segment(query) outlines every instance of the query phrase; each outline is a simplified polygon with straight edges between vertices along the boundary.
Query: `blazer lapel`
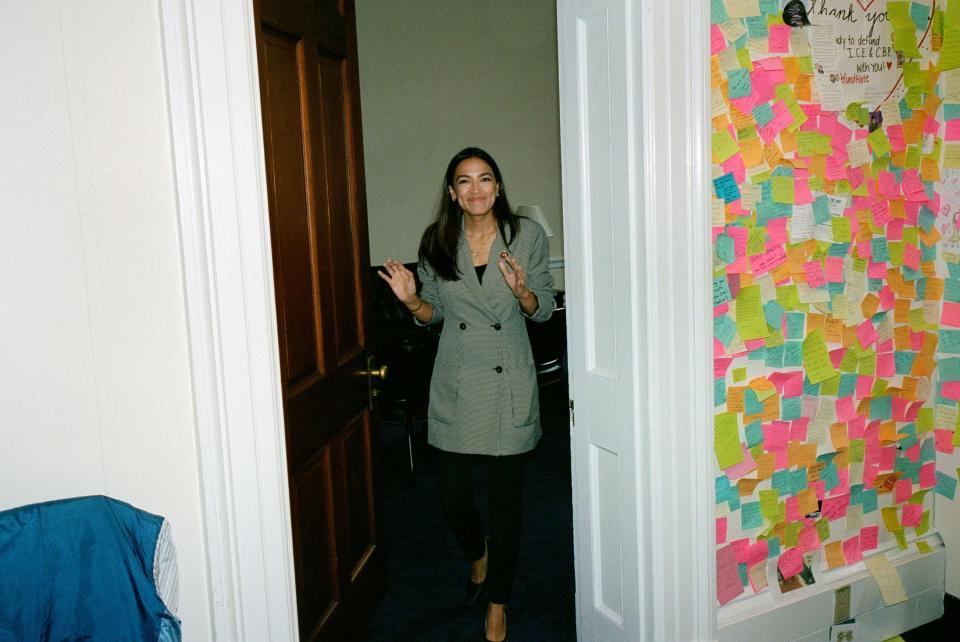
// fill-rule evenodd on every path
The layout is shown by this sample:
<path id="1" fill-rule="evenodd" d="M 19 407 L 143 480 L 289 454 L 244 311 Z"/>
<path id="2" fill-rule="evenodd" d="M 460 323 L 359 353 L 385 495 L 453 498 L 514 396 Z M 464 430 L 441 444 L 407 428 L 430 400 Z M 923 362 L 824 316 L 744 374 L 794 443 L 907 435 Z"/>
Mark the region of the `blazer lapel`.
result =
<path id="1" fill-rule="evenodd" d="M 492 320 L 497 321 L 496 317 L 489 303 L 485 292 L 477 278 L 476 272 L 470 252 L 469 245 L 466 240 L 465 233 L 461 227 L 461 232 L 458 250 L 458 268 L 463 282 L 467 289 L 473 296 L 480 307 Z M 484 276 L 486 281 L 495 276 L 499 276 L 499 269 L 493 259 L 488 259 L 488 264 Z M 491 274 L 491 269 L 496 270 L 498 275 Z M 497 245 L 498 236 L 492 247 Z M 499 249 L 495 256 L 499 257 Z M 493 257 L 493 251 L 491 247 L 491 254 Z"/>

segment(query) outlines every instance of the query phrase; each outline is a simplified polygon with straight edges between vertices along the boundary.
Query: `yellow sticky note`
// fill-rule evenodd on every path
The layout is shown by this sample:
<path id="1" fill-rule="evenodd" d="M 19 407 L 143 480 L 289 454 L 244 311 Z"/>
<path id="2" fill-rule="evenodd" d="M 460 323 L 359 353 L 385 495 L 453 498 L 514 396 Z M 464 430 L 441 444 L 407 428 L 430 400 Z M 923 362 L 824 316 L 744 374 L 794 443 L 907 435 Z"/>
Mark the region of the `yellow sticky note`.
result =
<path id="1" fill-rule="evenodd" d="M 947 144 L 943 146 L 943 167 L 946 169 L 956 169 L 960 168 L 960 144 Z"/>
<path id="2" fill-rule="evenodd" d="M 833 241 L 839 243 L 848 243 L 852 241 L 851 223 L 850 220 L 842 216 L 832 217 L 831 222 Z"/>
<path id="3" fill-rule="evenodd" d="M 907 595 L 898 572 L 883 553 L 864 558 L 863 562 L 877 583 L 886 606 L 891 606 L 907 600 Z"/>
<path id="4" fill-rule="evenodd" d="M 736 298 L 736 324 L 741 340 L 759 339 L 767 336 L 768 331 L 761 301 L 761 288 L 758 284 L 740 288 Z"/>
<path id="5" fill-rule="evenodd" d="M 807 377 L 813 385 L 822 382 L 837 376 L 837 372 L 832 366 L 824 337 L 821 329 L 817 329 L 810 332 L 804 340 L 802 346 L 802 362 Z"/>
<path id="6" fill-rule="evenodd" d="M 774 176 L 772 179 L 772 193 L 773 201 L 777 203 L 790 204 L 795 204 L 795 185 L 793 177 L 783 176 Z"/>
<path id="7" fill-rule="evenodd" d="M 719 467 L 725 469 L 740 463 L 743 459 L 743 451 L 740 443 L 737 413 L 728 412 L 715 414 L 714 427 L 714 447 Z"/>

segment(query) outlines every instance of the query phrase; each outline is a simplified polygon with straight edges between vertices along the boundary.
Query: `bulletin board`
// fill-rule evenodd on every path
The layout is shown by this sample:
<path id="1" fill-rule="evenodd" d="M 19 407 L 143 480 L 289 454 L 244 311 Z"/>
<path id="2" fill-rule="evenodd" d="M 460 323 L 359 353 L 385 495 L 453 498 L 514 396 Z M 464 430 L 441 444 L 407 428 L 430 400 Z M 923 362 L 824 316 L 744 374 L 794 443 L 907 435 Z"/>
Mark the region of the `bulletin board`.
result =
<path id="1" fill-rule="evenodd" d="M 815 584 L 819 573 L 867 560 L 874 567 L 887 549 L 926 552 L 934 493 L 954 501 L 958 475 L 936 470 L 936 458 L 960 446 L 957 403 L 960 387 L 960 0 L 905 2 L 874 0 L 711 0 L 711 61 L 713 188 L 714 423 L 717 595 L 720 605 L 766 591 L 782 594 Z"/>

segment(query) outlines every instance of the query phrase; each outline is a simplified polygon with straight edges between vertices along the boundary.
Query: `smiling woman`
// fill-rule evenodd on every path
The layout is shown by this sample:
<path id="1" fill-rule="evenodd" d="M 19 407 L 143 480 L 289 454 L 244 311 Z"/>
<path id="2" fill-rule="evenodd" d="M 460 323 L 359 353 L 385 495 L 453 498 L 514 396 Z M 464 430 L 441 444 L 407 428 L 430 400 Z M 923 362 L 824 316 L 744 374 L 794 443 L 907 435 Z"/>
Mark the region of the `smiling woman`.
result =
<path id="1" fill-rule="evenodd" d="M 420 324 L 444 323 L 431 382 L 428 416 L 428 442 L 437 449 L 439 487 L 445 516 L 470 566 L 466 598 L 467 604 L 478 604 L 489 598 L 484 629 L 489 640 L 503 640 L 506 636 L 505 606 L 510 600 L 519 547 L 523 472 L 529 455 L 542 435 L 534 363 L 525 321 L 546 322 L 555 308 L 553 281 L 548 270 L 547 237 L 538 223 L 512 213 L 499 168 L 491 156 L 479 148 L 465 148 L 449 161 L 435 222 L 426 229 L 421 243 L 419 273 L 423 286 L 418 296 L 413 275 L 400 261 L 388 260 L 380 274 Z M 490 522 L 490 536 L 485 538 L 482 521 L 474 503 L 472 465 L 476 459 L 488 465 Z M 498 258 L 499 274 L 484 275 L 490 260 Z"/>

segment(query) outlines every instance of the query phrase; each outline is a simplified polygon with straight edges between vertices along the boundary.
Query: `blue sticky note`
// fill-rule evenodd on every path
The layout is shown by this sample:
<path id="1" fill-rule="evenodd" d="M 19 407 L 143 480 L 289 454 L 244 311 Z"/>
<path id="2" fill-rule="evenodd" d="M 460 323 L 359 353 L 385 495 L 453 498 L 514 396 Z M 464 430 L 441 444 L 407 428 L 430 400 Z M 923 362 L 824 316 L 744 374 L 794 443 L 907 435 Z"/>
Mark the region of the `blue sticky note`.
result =
<path id="1" fill-rule="evenodd" d="M 913 363 L 917 353 L 902 351 L 895 351 L 894 354 L 895 372 L 899 375 L 909 375 L 911 371 Z"/>
<path id="2" fill-rule="evenodd" d="M 956 491 L 958 480 L 940 471 L 936 471 L 936 483 L 935 492 L 951 500 L 955 498 Z"/>
<path id="3" fill-rule="evenodd" d="M 878 419 L 883 420 L 892 418 L 892 397 L 888 396 L 873 397 L 870 402 L 870 420 Z"/>
<path id="4" fill-rule="evenodd" d="M 921 447 L 920 455 L 918 459 L 919 464 L 925 463 L 929 461 L 934 461 L 936 457 L 935 446 L 935 442 L 933 437 L 929 437 L 922 442 Z"/>
<path id="5" fill-rule="evenodd" d="M 929 21 L 928 6 L 915 2 L 911 2 L 910 9 L 911 18 L 917 30 L 925 30 Z"/>
<path id="6" fill-rule="evenodd" d="M 714 380 L 714 403 L 716 407 L 726 403 L 726 383 L 724 378 L 720 378 Z"/>
<path id="7" fill-rule="evenodd" d="M 763 525 L 763 521 L 759 502 L 748 502 L 741 505 L 741 529 L 749 529 L 758 528 Z"/>
<path id="8" fill-rule="evenodd" d="M 783 307 L 775 300 L 770 300 L 763 305 L 764 315 L 769 326 L 778 330 L 781 328 L 785 311 Z"/>
<path id="9" fill-rule="evenodd" d="M 752 85 L 749 71 L 745 69 L 735 69 L 727 72 L 728 86 L 728 97 L 732 99 L 750 96 L 752 93 Z"/>
<path id="10" fill-rule="evenodd" d="M 768 550 L 768 559 L 780 556 L 780 542 L 779 537 L 774 536 L 767 540 Z"/>
<path id="11" fill-rule="evenodd" d="M 802 367 L 802 341 L 786 341 L 784 345 L 783 367 Z"/>
<path id="12" fill-rule="evenodd" d="M 730 495 L 731 487 L 728 479 L 726 475 L 721 475 L 715 478 L 715 491 L 716 503 L 718 504 L 728 500 Z"/>
<path id="13" fill-rule="evenodd" d="M 920 462 L 914 462 L 905 457 L 897 457 L 895 463 L 894 470 L 902 473 L 902 479 L 909 479 L 915 483 L 919 483 Z"/>
<path id="14" fill-rule="evenodd" d="M 943 118 L 945 121 L 954 120 L 960 118 L 960 104 L 950 103 L 952 104 L 946 104 L 946 102 L 943 106 Z"/>
<path id="15" fill-rule="evenodd" d="M 754 390 L 750 388 L 747 388 L 744 395 L 744 415 L 748 416 L 763 413 L 763 406 L 759 401 L 757 396 Z"/>
<path id="16" fill-rule="evenodd" d="M 766 18 L 763 16 L 750 16 L 745 18 L 748 34 L 750 38 L 764 38 L 768 37 L 768 30 Z"/>
<path id="17" fill-rule="evenodd" d="M 789 472 L 791 479 L 792 494 L 797 494 L 807 488 L 808 483 L 807 472 L 806 468 L 801 468 Z"/>
<path id="18" fill-rule="evenodd" d="M 862 484 L 856 484 L 850 486 L 850 504 L 853 505 L 862 504 L 862 495 L 864 488 Z"/>
<path id="19" fill-rule="evenodd" d="M 828 491 L 840 484 L 836 465 L 831 461 L 826 464 L 820 473 L 820 479 L 825 481 L 825 487 Z"/>
<path id="20" fill-rule="evenodd" d="M 718 258 L 725 263 L 731 264 L 736 261 L 735 246 L 735 242 L 733 238 L 723 233 L 722 233 L 716 237 L 715 248 Z"/>
<path id="21" fill-rule="evenodd" d="M 918 224 L 925 232 L 929 232 L 932 228 L 935 222 L 936 216 L 930 209 L 925 206 L 922 206 L 919 211 L 918 216 Z"/>
<path id="22" fill-rule="evenodd" d="M 944 284 L 944 300 L 951 302 L 960 302 L 960 280 L 956 279 L 945 279 Z"/>
<path id="23" fill-rule="evenodd" d="M 723 0 L 711 0 L 711 23 L 716 24 L 724 22 L 730 19 Z"/>
<path id="24" fill-rule="evenodd" d="M 941 381 L 956 381 L 960 380 L 960 358 L 956 357 L 949 358 L 942 358 L 938 360 L 938 370 Z"/>
<path id="25" fill-rule="evenodd" d="M 908 423 L 897 430 L 898 434 L 906 436 L 898 441 L 899 448 L 906 450 L 912 447 L 917 441 L 916 425 L 913 423 Z"/>
<path id="26" fill-rule="evenodd" d="M 753 107 L 752 114 L 759 127 L 764 127 L 773 119 L 774 114 L 769 103 L 764 103 Z"/>
<path id="27" fill-rule="evenodd" d="M 778 369 L 784 367 L 784 345 L 778 346 L 766 347 L 765 366 L 771 368 Z"/>
<path id="28" fill-rule="evenodd" d="M 728 203 L 735 201 L 740 199 L 740 192 L 733 173 L 727 173 L 713 180 L 716 196 Z"/>
<path id="29" fill-rule="evenodd" d="M 802 312 L 791 312 L 787 314 L 787 338 L 791 340 L 802 340 L 804 337 L 803 333 L 806 314 Z"/>
<path id="30" fill-rule="evenodd" d="M 940 331 L 938 347 L 938 352 L 942 354 L 960 354 L 960 330 L 953 330 L 941 329 Z"/>
<path id="31" fill-rule="evenodd" d="M 888 262 L 890 258 L 886 237 L 873 237 L 870 242 L 873 262 L 877 263 Z"/>
<path id="32" fill-rule="evenodd" d="M 760 0 L 760 11 L 765 14 L 776 14 L 780 13 L 779 0 Z"/>
<path id="33" fill-rule="evenodd" d="M 855 392 L 858 379 L 858 375 L 855 373 L 845 373 L 841 374 L 837 397 L 840 398 L 853 396 Z"/>
<path id="34" fill-rule="evenodd" d="M 816 224 L 823 224 L 829 222 L 830 219 L 829 204 L 827 196 L 823 195 L 818 195 L 814 201 L 813 206 L 813 211 Z"/>
<path id="35" fill-rule="evenodd" d="M 713 303 L 714 307 L 731 300 L 731 295 L 727 278 L 723 275 L 713 277 L 712 291 L 713 293 Z"/>
<path id="36" fill-rule="evenodd" d="M 791 495 L 793 492 L 792 483 L 789 471 L 782 469 L 774 471 L 771 480 L 771 489 L 777 491 L 780 496 L 784 496 Z"/>
<path id="37" fill-rule="evenodd" d="M 877 494 L 876 490 L 871 488 L 863 491 L 861 497 L 861 504 L 863 508 L 863 513 L 866 514 L 873 512 L 877 510 Z"/>
<path id="38" fill-rule="evenodd" d="M 809 380 L 805 374 L 803 382 L 803 394 L 810 396 L 819 396 L 821 384 L 820 383 L 812 384 Z"/>
<path id="39" fill-rule="evenodd" d="M 947 265 L 950 278 L 960 279 L 960 263 L 949 262 Z"/>
<path id="40" fill-rule="evenodd" d="M 788 420 L 799 419 L 801 415 L 801 397 L 782 397 L 780 402 L 781 408 L 781 419 Z"/>
<path id="41" fill-rule="evenodd" d="M 748 449 L 762 442 L 763 438 L 762 425 L 761 421 L 757 420 L 749 423 L 744 426 L 744 431 Z"/>
<path id="42" fill-rule="evenodd" d="M 735 322 L 726 314 L 714 317 L 714 335 L 724 346 L 728 346 L 735 336 L 737 331 Z"/>

